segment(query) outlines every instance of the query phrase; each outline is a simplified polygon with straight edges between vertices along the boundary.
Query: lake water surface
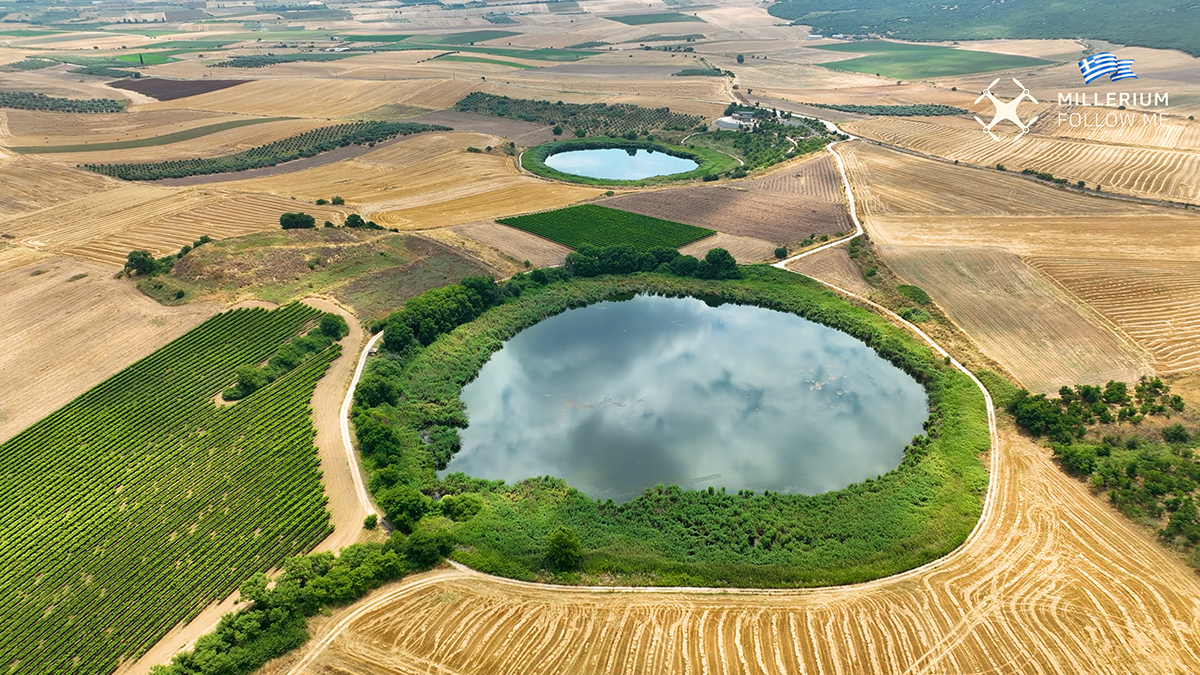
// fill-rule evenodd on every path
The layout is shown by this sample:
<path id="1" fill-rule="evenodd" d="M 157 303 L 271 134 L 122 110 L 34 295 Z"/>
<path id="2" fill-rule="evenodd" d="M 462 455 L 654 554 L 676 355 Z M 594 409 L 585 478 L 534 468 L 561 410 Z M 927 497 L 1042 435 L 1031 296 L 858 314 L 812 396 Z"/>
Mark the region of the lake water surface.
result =
<path id="1" fill-rule="evenodd" d="M 561 172 L 591 178 L 614 180 L 638 180 L 650 177 L 688 172 L 699 167 L 695 161 L 645 149 L 631 150 L 613 148 L 566 151 L 550 155 L 545 161 L 546 165 Z"/>
<path id="2" fill-rule="evenodd" d="M 628 301 L 599 303 L 559 314 L 518 334 L 495 354 L 462 393 L 471 426 L 461 431 L 463 446 L 444 473 L 462 471 L 473 476 L 511 482 L 542 475 L 558 476 L 591 497 L 626 501 L 658 483 L 699 489 L 707 486 L 813 494 L 838 489 L 897 467 L 906 443 L 921 431 L 928 412 L 924 388 L 854 337 L 787 313 L 729 304 L 713 307 L 697 299 L 638 296 Z"/>

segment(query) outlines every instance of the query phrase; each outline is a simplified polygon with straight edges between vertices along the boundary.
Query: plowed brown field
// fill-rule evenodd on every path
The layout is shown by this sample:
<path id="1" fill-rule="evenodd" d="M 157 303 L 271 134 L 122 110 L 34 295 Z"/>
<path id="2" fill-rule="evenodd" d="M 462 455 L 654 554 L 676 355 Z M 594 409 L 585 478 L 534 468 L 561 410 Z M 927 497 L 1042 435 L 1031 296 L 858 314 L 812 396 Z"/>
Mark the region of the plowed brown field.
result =
<path id="1" fill-rule="evenodd" d="M 1001 437 L 997 492 L 979 533 L 955 557 L 915 575 L 853 587 L 790 592 L 613 591 L 541 586 L 485 577 L 468 571 L 438 570 L 380 590 L 326 622 L 299 654 L 269 665 L 267 673 L 526 675 L 573 673 L 679 674 L 907 673 L 1189 673 L 1200 669 L 1200 583 L 1193 572 L 1053 464 L 1047 450 L 1005 428 Z"/>
<path id="2" fill-rule="evenodd" d="M 603 205 L 641 214 L 690 224 L 741 237 L 748 237 L 773 244 L 794 245 L 813 234 L 831 234 L 855 230 L 844 207 L 839 177 L 827 152 L 786 167 L 763 178 L 717 187 L 688 187 L 647 191 L 617 196 L 601 201 Z"/>

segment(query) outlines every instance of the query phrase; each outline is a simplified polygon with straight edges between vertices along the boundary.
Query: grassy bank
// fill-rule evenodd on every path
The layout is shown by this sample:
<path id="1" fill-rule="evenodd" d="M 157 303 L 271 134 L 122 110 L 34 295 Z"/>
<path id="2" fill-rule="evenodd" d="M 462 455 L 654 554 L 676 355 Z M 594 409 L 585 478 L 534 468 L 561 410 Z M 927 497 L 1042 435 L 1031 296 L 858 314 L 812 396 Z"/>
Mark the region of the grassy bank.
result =
<path id="1" fill-rule="evenodd" d="M 354 413 L 372 492 L 391 518 L 406 527 L 450 532 L 459 544 L 455 558 L 477 569 L 515 578 L 587 583 L 756 587 L 788 587 L 848 584 L 891 575 L 943 556 L 961 543 L 978 520 L 988 478 L 978 457 L 990 444 L 983 397 L 974 384 L 904 332 L 874 314 L 846 303 L 810 279 L 771 268 L 743 268 L 744 279 L 717 281 L 645 273 L 584 279 L 543 273 L 544 284 L 520 277 L 521 292 L 500 291 L 504 300 L 478 318 L 420 347 L 417 343 L 373 361 L 364 382 L 391 383 L 392 402 L 361 400 Z M 458 449 L 457 428 L 467 423 L 458 392 L 511 336 L 557 313 L 629 292 L 713 297 L 792 313 L 854 335 L 923 384 L 928 392 L 931 412 L 924 435 L 912 440 L 898 469 L 843 489 L 815 496 L 682 490 L 677 486 L 656 486 L 624 505 L 595 501 L 553 477 L 532 478 L 513 485 L 455 474 L 439 480 L 437 473 Z M 552 574 L 545 570 L 549 534 L 563 525 L 579 535 L 583 561 L 574 571 Z"/>
<path id="2" fill-rule="evenodd" d="M 537 175 L 563 181 L 591 185 L 617 185 L 640 186 L 700 178 L 725 172 L 737 166 L 737 160 L 720 152 L 702 147 L 686 148 L 645 140 L 631 140 L 607 137 L 596 137 L 559 141 L 540 145 L 525 151 L 522 156 L 522 167 Z M 592 178 L 564 173 L 546 165 L 545 160 L 552 155 L 562 152 L 593 149 L 645 149 L 695 161 L 699 165 L 696 169 L 686 172 L 637 180 L 617 180 Z"/>

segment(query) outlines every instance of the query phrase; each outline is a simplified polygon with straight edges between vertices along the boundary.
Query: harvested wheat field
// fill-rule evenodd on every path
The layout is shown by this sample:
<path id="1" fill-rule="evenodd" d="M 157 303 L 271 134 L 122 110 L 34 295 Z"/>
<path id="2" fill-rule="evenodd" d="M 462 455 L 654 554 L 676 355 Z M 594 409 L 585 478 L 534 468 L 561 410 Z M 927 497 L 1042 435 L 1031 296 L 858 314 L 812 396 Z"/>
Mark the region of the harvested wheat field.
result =
<path id="1" fill-rule="evenodd" d="M 5 392 L 5 406 L 0 411 L 0 440 L 5 440 L 66 403 L 84 391 L 195 326 L 220 309 L 212 303 L 194 303 L 179 307 L 164 307 L 139 292 L 130 282 L 113 279 L 113 266 L 57 256 L 0 273 L 0 325 L 7 327 L 0 336 L 0 390 Z"/>
<path id="2" fill-rule="evenodd" d="M 778 170 L 766 177 L 718 187 L 685 187 L 646 191 L 616 196 L 599 202 L 606 206 L 715 230 L 723 233 L 762 240 L 775 245 L 794 245 L 814 234 L 833 234 L 855 230 L 844 207 L 839 177 L 827 152 Z"/>
<path id="3" fill-rule="evenodd" d="M 1200 620 L 1194 599 L 1200 591 L 1195 573 L 1052 463 L 1048 450 L 1006 428 L 1000 438 L 997 485 L 976 535 L 955 553 L 924 570 L 857 586 L 804 591 L 698 592 L 639 589 L 629 592 L 526 584 L 453 569 L 435 571 L 379 590 L 324 623 L 306 647 L 267 666 L 267 673 L 343 673 L 361 675 L 436 673 L 510 675 L 577 673 L 697 673 L 746 675 L 812 673 L 1187 673 L 1200 668 Z"/>
<path id="4" fill-rule="evenodd" d="M 1124 119 L 1141 119 L 1141 111 L 1118 111 L 1081 107 L 1068 108 L 1063 106 L 1062 112 L 1069 114 L 1073 113 L 1086 114 L 1090 125 L 1085 127 L 1082 123 L 1072 127 L 1069 116 L 1066 123 L 1060 123 L 1056 115 L 1049 115 L 1036 123 L 1035 132 L 1042 135 L 1085 140 L 1106 144 L 1127 145 L 1178 150 L 1200 151 L 1200 124 L 1178 117 L 1164 119 L 1163 124 L 1137 124 L 1133 126 L 1114 127 L 1093 123 L 1112 114 Z"/>
<path id="5" fill-rule="evenodd" d="M 1145 197 L 1195 203 L 1200 203 L 1200 153 L 1195 152 L 1110 145 L 1031 135 L 1009 143 L 996 143 L 981 129 L 902 119 L 873 118 L 869 120 L 850 122 L 845 125 L 849 133 L 919 151 L 928 154 L 982 166 L 1005 165 L 1009 170 L 1020 171 L 1028 168 L 1066 178 L 1072 183 L 1083 179 L 1090 188 L 1100 184 L 1103 189 Z"/>
<path id="6" fill-rule="evenodd" d="M 5 140 L 5 145 L 12 147 L 66 145 L 117 142 L 144 139 L 245 118 L 241 116 L 193 110 L 172 110 L 146 111 L 136 110 L 119 113 L 78 114 L 47 111 L 5 110 L 11 138 Z"/>
<path id="7" fill-rule="evenodd" d="M 338 194 L 360 212 L 381 225 L 403 229 L 422 229 L 467 223 L 571 204 L 601 194 L 597 188 L 547 181 L 519 173 L 513 158 L 497 150 L 490 153 L 468 153 L 467 147 L 499 146 L 499 137 L 473 133 L 437 132 L 404 138 L 356 158 L 283 175 L 227 183 L 228 188 L 298 197 L 309 201 Z"/>
<path id="8" fill-rule="evenodd" d="M 714 248 L 724 248 L 732 255 L 738 263 L 749 264 L 775 260 L 773 254 L 776 244 L 771 242 L 759 239 L 718 232 L 718 233 L 679 247 L 680 254 L 695 256 L 702 259 L 708 251 Z"/>
<path id="9" fill-rule="evenodd" d="M 1143 353 L 1090 311 L 1072 304 L 1072 299 L 1055 287 L 1053 283 L 1027 267 L 1017 256 L 999 249 L 973 249 L 881 246 L 880 254 L 897 275 L 921 287 L 982 347 L 983 351 L 1005 365 L 1030 390 L 1052 393 L 1065 384 L 1106 382 L 1111 379 L 1131 381 L 1150 370 Z"/>
<path id="10" fill-rule="evenodd" d="M 446 108 L 478 88 L 475 81 L 428 80 L 380 81 L 333 79 L 289 79 L 254 80 L 233 88 L 139 107 L 139 110 L 165 110 L 181 108 L 245 114 L 326 118 L 363 112 L 386 104 L 403 104 L 434 108 Z"/>
<path id="11" fill-rule="evenodd" d="M 518 262 L 529 261 L 534 267 L 555 266 L 563 264 L 570 249 L 566 247 L 528 232 L 490 221 L 464 225 L 451 228 L 448 230 L 464 238 L 489 246 Z M 430 236 L 436 237 L 443 231 L 430 232 Z"/>
<path id="12" fill-rule="evenodd" d="M 853 263 L 844 247 L 834 247 L 796 260 L 786 265 L 789 270 L 825 281 L 846 290 L 865 297 L 870 297 L 874 290 L 869 284 L 864 281 L 860 269 Z"/>
<path id="13" fill-rule="evenodd" d="M 21 244 L 40 251 L 61 252 L 116 265 L 122 264 L 130 250 L 145 249 L 156 255 L 171 253 L 205 235 L 218 239 L 277 227 L 280 214 L 301 209 L 319 219 L 341 221 L 343 209 L 298 204 L 292 200 L 270 195 L 239 194 L 213 190 L 170 188 L 128 184 L 112 190 L 63 203 L 32 215 L 14 219 L 3 224 L 6 232 L 19 239 Z"/>
<path id="14" fill-rule="evenodd" d="M 1200 366 L 1200 261 L 1085 259 L 1038 257 L 1027 260 L 1030 266 L 1058 282 L 1073 294 L 1101 312 L 1124 331 L 1147 348 L 1154 358 L 1157 372 L 1171 372 Z"/>
<path id="15" fill-rule="evenodd" d="M 123 185 L 120 181 L 82 170 L 67 167 L 50 162 L 17 156 L 0 157 L 0 185 L 4 186 L 0 193 L 0 233 L 9 233 L 4 222 L 17 216 L 49 207 L 62 202 L 113 189 Z"/>

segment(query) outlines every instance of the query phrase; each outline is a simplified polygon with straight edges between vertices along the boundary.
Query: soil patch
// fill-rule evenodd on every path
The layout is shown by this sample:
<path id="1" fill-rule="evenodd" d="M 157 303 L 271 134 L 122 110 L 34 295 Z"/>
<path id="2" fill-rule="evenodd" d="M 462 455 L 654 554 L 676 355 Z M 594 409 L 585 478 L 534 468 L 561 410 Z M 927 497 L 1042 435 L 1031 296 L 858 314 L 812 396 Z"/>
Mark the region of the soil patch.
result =
<path id="1" fill-rule="evenodd" d="M 173 80 L 158 78 L 131 78 L 110 82 L 107 86 L 131 91 L 155 98 L 160 101 L 167 101 L 212 92 L 242 84 L 251 80 Z"/>
<path id="2" fill-rule="evenodd" d="M 521 146 L 528 147 L 542 144 L 555 139 L 550 126 L 491 116 L 445 110 L 436 112 L 407 120 L 416 123 L 448 126 L 457 131 L 462 131 L 493 135 L 510 140 Z"/>

